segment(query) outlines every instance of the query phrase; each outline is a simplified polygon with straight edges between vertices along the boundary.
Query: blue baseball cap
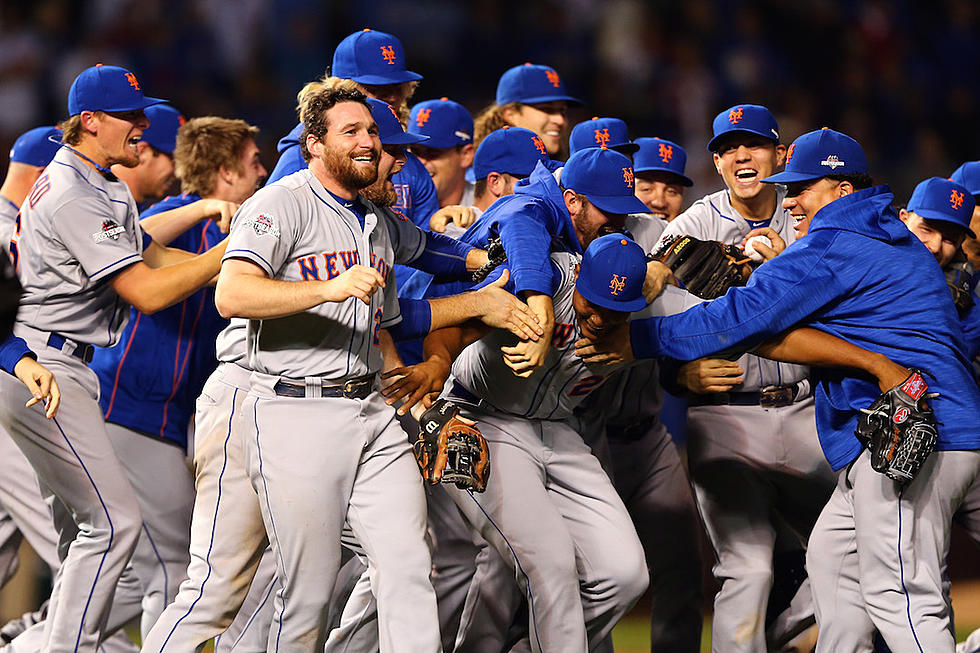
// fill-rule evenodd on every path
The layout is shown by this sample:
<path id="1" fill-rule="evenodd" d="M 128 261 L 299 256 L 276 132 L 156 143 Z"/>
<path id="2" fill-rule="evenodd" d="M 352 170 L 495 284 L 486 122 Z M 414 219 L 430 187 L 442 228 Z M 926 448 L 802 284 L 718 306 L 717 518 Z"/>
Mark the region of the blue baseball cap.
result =
<path id="1" fill-rule="evenodd" d="M 581 100 L 568 95 L 563 82 L 557 72 L 549 66 L 527 63 L 511 68 L 502 75 L 498 83 L 496 94 L 496 105 L 502 105 L 517 102 L 528 104 L 543 103 L 561 100 L 576 104 L 582 104 Z"/>
<path id="2" fill-rule="evenodd" d="M 393 35 L 369 29 L 365 29 L 348 36 L 339 43 L 334 53 L 331 70 L 333 76 L 369 85 L 384 85 L 421 80 L 422 76 L 406 69 L 404 49 L 399 39 Z"/>
<path id="3" fill-rule="evenodd" d="M 618 152 L 596 148 L 588 148 L 574 153 L 566 162 L 561 174 L 562 187 L 585 195 L 591 203 L 601 210 L 613 214 L 647 213 L 648 209 L 635 195 L 634 173 L 631 161 L 624 155 Z"/>
<path id="4" fill-rule="evenodd" d="M 616 118 L 605 118 L 593 117 L 592 119 L 577 124 L 571 131 L 569 144 L 571 153 L 587 148 L 613 149 L 626 154 L 634 154 L 640 147 L 629 140 L 626 122 Z"/>
<path id="5" fill-rule="evenodd" d="M 407 145 L 429 141 L 428 137 L 405 132 L 394 108 L 386 102 L 372 98 L 367 98 L 372 115 L 379 129 L 379 137 L 383 145 Z"/>
<path id="6" fill-rule="evenodd" d="M 583 256 L 575 289 L 589 302 L 608 309 L 626 312 L 631 312 L 643 309 L 647 303 L 642 291 L 646 274 L 646 258 L 643 249 L 635 242 L 622 234 L 609 234 L 595 239 L 587 248 Z"/>
<path id="7" fill-rule="evenodd" d="M 492 132 L 483 139 L 475 152 L 472 168 L 475 180 L 486 178 L 490 172 L 504 173 L 524 177 L 529 176 L 534 169 L 538 161 L 548 161 L 549 157 L 543 142 L 532 130 L 514 127 L 506 127 Z"/>
<path id="8" fill-rule="evenodd" d="M 980 195 L 980 161 L 971 161 L 963 164 L 951 175 L 950 180 L 955 182 L 966 188 L 972 196 Z"/>
<path id="9" fill-rule="evenodd" d="M 474 121 L 470 113 L 462 105 L 443 96 L 440 100 L 431 100 L 418 103 L 411 110 L 408 128 L 408 132 L 429 137 L 426 146 L 435 148 L 444 149 L 473 143 Z"/>
<path id="10" fill-rule="evenodd" d="M 687 155 L 683 147 L 671 141 L 655 137 L 645 137 L 634 140 L 639 149 L 633 156 L 634 169 L 635 173 L 646 172 L 666 172 L 675 175 L 682 186 L 693 186 L 693 181 L 684 174 L 686 165 Z"/>
<path id="11" fill-rule="evenodd" d="M 68 112 L 70 116 L 78 115 L 83 111 L 119 112 L 141 110 L 154 105 L 166 102 L 166 100 L 144 96 L 141 86 L 133 73 L 121 67 L 98 64 L 81 72 L 71 85 L 68 96 Z"/>
<path id="12" fill-rule="evenodd" d="M 825 127 L 805 134 L 796 139 L 787 150 L 786 165 L 784 171 L 760 180 L 765 183 L 791 183 L 818 179 L 830 175 L 839 175 L 867 173 L 868 169 L 864 152 L 860 145 L 852 138 L 844 134 Z"/>
<path id="13" fill-rule="evenodd" d="M 717 150 L 718 142 L 721 137 L 732 132 L 745 132 L 761 136 L 779 143 L 778 125 L 772 113 L 764 106 L 751 104 L 744 104 L 734 106 L 718 114 L 712 122 L 713 136 L 707 146 L 708 151 L 713 152 Z"/>
<path id="14" fill-rule="evenodd" d="M 171 156 L 176 146 L 177 131 L 187 120 L 174 108 L 165 104 L 150 106 L 144 111 L 150 122 L 150 126 L 144 130 L 141 140 L 146 142 L 154 148 Z"/>
<path id="15" fill-rule="evenodd" d="M 39 167 L 46 167 L 51 161 L 61 146 L 62 131 L 56 127 L 37 127 L 26 132 L 17 138 L 9 153 L 9 162 L 17 162 Z"/>
<path id="16" fill-rule="evenodd" d="M 956 182 L 938 177 L 933 177 L 920 183 L 916 186 L 907 206 L 907 210 L 929 220 L 941 221 L 955 224 L 963 228 L 971 238 L 976 238 L 975 234 L 970 228 L 970 222 L 975 205 L 975 201 L 972 195 L 966 187 Z"/>

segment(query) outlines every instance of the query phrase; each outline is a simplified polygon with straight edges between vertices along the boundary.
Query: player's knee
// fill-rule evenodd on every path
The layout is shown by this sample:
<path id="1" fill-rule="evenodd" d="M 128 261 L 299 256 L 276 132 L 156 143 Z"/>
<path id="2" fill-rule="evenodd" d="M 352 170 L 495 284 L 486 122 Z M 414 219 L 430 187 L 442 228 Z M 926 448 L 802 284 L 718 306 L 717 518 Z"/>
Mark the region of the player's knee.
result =
<path id="1" fill-rule="evenodd" d="M 604 562 L 603 571 L 617 598 L 617 603 L 628 605 L 635 603 L 646 590 L 649 584 L 649 575 L 642 549 L 638 546 L 625 550 L 621 550 Z"/>

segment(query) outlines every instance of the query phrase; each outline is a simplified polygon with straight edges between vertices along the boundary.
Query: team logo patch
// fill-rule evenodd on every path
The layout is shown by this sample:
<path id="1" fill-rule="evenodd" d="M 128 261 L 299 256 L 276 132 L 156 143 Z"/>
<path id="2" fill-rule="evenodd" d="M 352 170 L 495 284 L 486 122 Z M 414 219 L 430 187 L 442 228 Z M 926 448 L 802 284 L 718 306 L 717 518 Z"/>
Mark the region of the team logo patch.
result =
<path id="1" fill-rule="evenodd" d="M 462 140 L 467 141 L 471 140 L 471 135 L 464 131 L 458 130 L 454 131 L 454 135 Z"/>
<path id="2" fill-rule="evenodd" d="M 960 192 L 952 189 L 950 199 L 950 204 L 954 210 L 959 210 L 963 204 L 964 200 L 964 195 Z"/>
<path id="3" fill-rule="evenodd" d="M 534 145 L 541 154 L 547 154 L 546 148 L 542 140 L 539 137 L 535 136 L 531 139 Z"/>
<path id="4" fill-rule="evenodd" d="M 613 274 L 612 278 L 609 285 L 611 295 L 617 295 L 624 290 L 627 277 L 625 276 L 620 277 L 619 275 Z"/>
<path id="5" fill-rule="evenodd" d="M 546 70 L 546 75 L 549 82 L 556 88 L 560 88 L 560 80 L 559 76 L 556 71 L 550 70 Z"/>
<path id="6" fill-rule="evenodd" d="M 927 385 L 921 374 L 914 374 L 902 385 L 901 390 L 911 398 L 914 400 L 918 400 L 927 389 Z"/>
<path id="7" fill-rule="evenodd" d="M 794 153 L 795 145 L 796 144 L 791 144 L 788 149 L 787 152 L 786 160 L 787 162 L 791 160 Z"/>
<path id="8" fill-rule="evenodd" d="M 820 165 L 829 167 L 833 170 L 846 164 L 842 161 L 835 155 L 829 155 L 827 158 L 820 162 Z"/>
<path id="9" fill-rule="evenodd" d="M 416 118 L 416 126 L 421 127 L 429 120 L 431 113 L 431 109 L 427 108 L 423 108 L 418 111 Z"/>
<path id="10" fill-rule="evenodd" d="M 598 129 L 594 130 L 594 135 L 595 141 L 603 150 L 607 149 L 610 138 L 609 134 L 608 129 L 604 128 L 605 129 Z"/>
<path id="11" fill-rule="evenodd" d="M 907 419 L 909 415 L 910 411 L 907 407 L 900 407 L 896 412 L 893 419 L 896 424 L 900 424 L 904 423 Z"/>
<path id="12" fill-rule="evenodd" d="M 622 168 L 624 175 L 624 180 L 627 186 L 631 188 L 634 186 L 634 173 L 632 168 Z"/>
<path id="13" fill-rule="evenodd" d="M 136 90 L 140 90 L 140 86 L 136 77 L 132 72 L 127 72 L 125 75 L 128 83 Z"/>
<path id="14" fill-rule="evenodd" d="M 743 111 L 741 107 L 730 110 L 729 114 L 728 119 L 731 124 L 736 124 L 742 119 L 743 115 Z"/>
<path id="15" fill-rule="evenodd" d="M 664 144 L 660 144 L 658 154 L 664 163 L 669 163 L 673 155 L 673 151 L 672 146 Z"/>
<path id="16" fill-rule="evenodd" d="M 108 219 L 102 222 L 101 230 L 92 234 L 93 242 L 98 243 L 108 240 L 118 240 L 119 236 L 125 232 L 125 228 L 119 225 L 114 220 Z"/>
<path id="17" fill-rule="evenodd" d="M 397 59 L 397 56 L 392 45 L 385 45 L 380 47 L 381 55 L 389 65 L 394 65 Z"/>
<path id="18" fill-rule="evenodd" d="M 251 226 L 257 236 L 270 235 L 276 238 L 280 238 L 280 231 L 276 224 L 274 217 L 266 213 L 260 213 L 253 217 L 248 217 L 243 221 L 242 226 Z"/>

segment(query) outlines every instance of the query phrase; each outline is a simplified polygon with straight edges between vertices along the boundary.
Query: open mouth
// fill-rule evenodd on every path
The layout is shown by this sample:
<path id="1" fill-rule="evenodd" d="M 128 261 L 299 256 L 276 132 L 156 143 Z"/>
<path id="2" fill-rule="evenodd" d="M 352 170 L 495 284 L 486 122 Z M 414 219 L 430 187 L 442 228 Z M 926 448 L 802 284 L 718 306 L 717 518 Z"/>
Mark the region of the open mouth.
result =
<path id="1" fill-rule="evenodd" d="M 142 133 L 138 135 L 135 135 L 126 140 L 127 145 L 134 147 L 139 143 L 142 137 Z"/>
<path id="2" fill-rule="evenodd" d="M 751 169 L 740 169 L 735 172 L 735 176 L 738 181 L 743 182 L 750 182 L 755 181 L 758 177 L 758 171 Z"/>
<path id="3" fill-rule="evenodd" d="M 370 163 L 374 162 L 377 158 L 373 153 L 366 153 L 350 157 L 356 162 L 363 163 Z"/>
<path id="4" fill-rule="evenodd" d="M 792 227 L 793 225 L 794 230 L 798 230 L 800 225 L 804 222 L 806 216 L 802 214 L 791 214 L 793 221 Z"/>

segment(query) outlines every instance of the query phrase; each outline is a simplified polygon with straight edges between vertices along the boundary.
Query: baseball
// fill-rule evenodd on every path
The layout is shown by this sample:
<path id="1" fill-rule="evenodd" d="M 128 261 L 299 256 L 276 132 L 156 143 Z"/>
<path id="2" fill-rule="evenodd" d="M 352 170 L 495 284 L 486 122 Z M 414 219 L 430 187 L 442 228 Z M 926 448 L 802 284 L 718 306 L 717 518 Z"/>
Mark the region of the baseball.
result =
<path id="1" fill-rule="evenodd" d="M 759 235 L 751 238 L 747 240 L 744 250 L 745 254 L 752 260 L 760 263 L 763 259 L 762 255 L 756 250 L 754 245 L 758 242 L 767 247 L 772 247 L 772 242 L 767 236 Z"/>

